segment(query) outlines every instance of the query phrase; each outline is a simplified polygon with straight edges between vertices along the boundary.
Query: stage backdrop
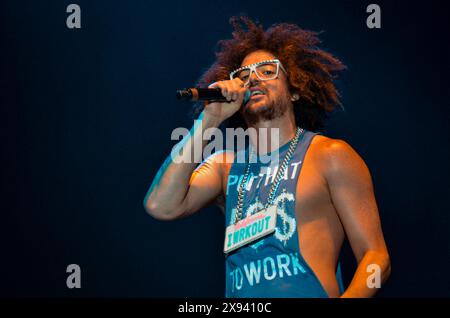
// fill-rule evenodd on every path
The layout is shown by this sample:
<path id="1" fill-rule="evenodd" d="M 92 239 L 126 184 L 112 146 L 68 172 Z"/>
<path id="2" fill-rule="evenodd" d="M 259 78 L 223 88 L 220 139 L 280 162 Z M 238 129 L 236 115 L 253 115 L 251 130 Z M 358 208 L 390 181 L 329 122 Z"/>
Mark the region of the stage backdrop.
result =
<path id="1" fill-rule="evenodd" d="M 384 232 L 392 259 L 392 275 L 378 297 L 416 297 L 449 296 L 449 114 L 449 58 L 447 14 L 442 0 L 415 6 L 406 1 L 375 1 L 381 8 L 381 29 L 369 29 L 366 24 L 368 1 L 184 1 L 102 1 L 98 0 L 44 1 L 12 1 L 2 1 L 1 16 L 1 154 L 0 295 L 36 297 L 220 297 L 224 295 L 224 259 L 222 253 L 224 218 L 217 208 L 208 208 L 189 218 L 173 222 L 156 221 L 144 212 L 142 202 L 150 182 L 175 143 L 169 139 L 175 127 L 191 127 L 190 104 L 176 102 L 175 89 L 192 85 L 213 60 L 216 41 L 230 36 L 229 16 L 244 13 L 268 26 L 277 22 L 295 23 L 306 29 L 321 31 L 322 47 L 339 57 L 349 67 L 338 82 L 345 111 L 337 113 L 327 126 L 325 135 L 346 140 L 359 152 L 371 169 Z M 70 263 L 81 267 L 81 289 L 67 289 L 66 269 Z M 81 28 L 68 29 L 66 8 L 74 2 L 81 8 Z M 347 244 L 342 254 L 346 284 L 351 278 L 356 263 Z"/>

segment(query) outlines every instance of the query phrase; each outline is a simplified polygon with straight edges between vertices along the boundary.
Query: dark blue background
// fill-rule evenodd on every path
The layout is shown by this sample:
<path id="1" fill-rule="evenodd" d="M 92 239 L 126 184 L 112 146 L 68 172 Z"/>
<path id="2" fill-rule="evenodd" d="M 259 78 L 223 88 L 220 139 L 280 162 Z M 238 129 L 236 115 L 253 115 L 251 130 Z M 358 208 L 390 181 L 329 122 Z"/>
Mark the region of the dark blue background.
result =
<path id="1" fill-rule="evenodd" d="M 348 141 L 366 161 L 372 172 L 384 231 L 392 259 L 392 275 L 379 297 L 413 297 L 449 296 L 449 137 L 449 49 L 448 18 L 442 1 L 422 2 L 374 1 L 382 7 L 382 29 L 370 30 L 365 26 L 367 1 L 161 1 L 12 1 L 2 2 L 1 15 L 1 146 L 0 296 L 164 297 L 221 297 L 224 291 L 223 216 L 216 208 L 209 208 L 188 219 L 165 223 L 154 220 L 143 211 L 142 200 L 153 177 L 172 147 L 171 132 L 175 127 L 191 127 L 190 104 L 178 103 L 174 97 L 174 89 L 191 85 L 214 60 L 214 48 L 217 40 L 230 37 L 229 17 L 243 12 L 257 19 L 267 27 L 276 22 L 290 22 L 322 33 L 323 47 L 339 57 L 349 67 L 338 83 L 345 109 L 330 121 L 325 134 Z M 82 272 L 82 289 L 69 291 L 66 286 L 66 266 L 71 263 L 80 264 Z M 73 2 L 81 6 L 82 30 L 66 28 L 66 6 Z M 347 245 L 343 252 L 345 280 L 350 281 L 356 263 Z"/>

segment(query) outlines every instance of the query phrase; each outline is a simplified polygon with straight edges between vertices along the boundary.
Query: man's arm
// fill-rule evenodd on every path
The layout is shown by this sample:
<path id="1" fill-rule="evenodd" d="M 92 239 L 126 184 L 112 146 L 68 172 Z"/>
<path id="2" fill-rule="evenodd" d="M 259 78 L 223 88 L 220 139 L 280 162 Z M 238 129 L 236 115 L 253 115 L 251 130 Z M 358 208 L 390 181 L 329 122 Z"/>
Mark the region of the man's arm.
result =
<path id="1" fill-rule="evenodd" d="M 144 199 L 144 206 L 147 212 L 154 217 L 161 220 L 171 220 L 192 214 L 211 202 L 221 194 L 224 176 L 222 163 L 230 161 L 229 153 L 225 152 L 217 153 L 206 160 L 194 171 L 197 162 L 201 160 L 203 149 L 207 142 L 203 140 L 203 131 L 209 128 L 216 128 L 226 119 L 238 111 L 242 104 L 246 90 L 241 80 L 237 79 L 213 83 L 208 87 L 218 87 L 229 102 L 225 103 L 214 102 L 207 105 L 201 114 L 196 124 L 182 141 L 176 145 L 176 150 L 171 152 L 175 156 L 169 156 L 159 170 L 150 187 Z M 198 143 L 202 145 L 200 154 L 196 152 L 195 147 Z"/>
<path id="2" fill-rule="evenodd" d="M 381 284 L 390 276 L 390 261 L 382 231 L 370 173 L 366 165 L 359 155 L 346 143 L 340 140 L 327 140 L 325 146 L 326 160 L 325 176 L 328 183 L 331 197 L 358 263 L 358 267 L 348 288 L 341 297 L 371 297 L 377 292 L 377 288 L 370 288 L 367 283 L 369 276 L 373 275 L 373 263 L 381 270 Z"/>
<path id="3" fill-rule="evenodd" d="M 192 213 L 200 209 L 214 199 L 221 193 L 222 187 L 222 179 L 220 162 L 221 154 L 217 154 L 210 157 L 206 160 L 196 169 L 197 163 L 202 158 L 194 158 L 194 144 L 202 144 L 202 150 L 206 143 L 203 139 L 202 133 L 205 129 L 217 127 L 219 123 L 212 119 L 201 114 L 197 123 L 191 130 L 189 134 L 182 139 L 175 147 L 174 155 L 167 158 L 154 179 L 144 200 L 144 206 L 149 214 L 158 219 L 163 220 L 172 220 Z"/>

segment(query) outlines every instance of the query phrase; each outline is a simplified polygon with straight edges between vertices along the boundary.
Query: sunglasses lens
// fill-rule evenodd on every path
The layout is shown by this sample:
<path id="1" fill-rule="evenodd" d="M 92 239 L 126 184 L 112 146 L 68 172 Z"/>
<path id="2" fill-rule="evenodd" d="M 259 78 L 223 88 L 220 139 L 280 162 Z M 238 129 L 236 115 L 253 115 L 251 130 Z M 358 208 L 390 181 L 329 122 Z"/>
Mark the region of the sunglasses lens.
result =
<path id="1" fill-rule="evenodd" d="M 276 63 L 268 63 L 266 64 L 262 64 L 257 66 L 256 68 L 256 72 L 258 76 L 261 80 L 269 80 L 273 79 L 277 77 L 277 68 L 278 64 Z"/>
<path id="2" fill-rule="evenodd" d="M 278 72 L 279 64 L 275 62 L 263 62 L 265 63 L 258 64 L 241 70 L 232 74 L 231 79 L 240 78 L 243 82 L 247 82 L 251 76 L 251 72 L 254 71 L 260 80 L 269 80 L 277 78 Z"/>

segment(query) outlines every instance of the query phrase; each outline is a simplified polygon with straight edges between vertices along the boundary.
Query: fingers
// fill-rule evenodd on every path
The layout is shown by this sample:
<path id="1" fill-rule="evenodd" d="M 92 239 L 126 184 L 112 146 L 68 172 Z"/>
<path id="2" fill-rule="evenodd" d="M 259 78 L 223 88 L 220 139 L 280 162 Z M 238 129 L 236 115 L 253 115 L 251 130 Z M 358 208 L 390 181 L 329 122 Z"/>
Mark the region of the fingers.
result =
<path id="1" fill-rule="evenodd" d="M 231 101 L 231 97 L 229 93 L 228 94 L 229 89 L 229 85 L 227 82 L 229 81 L 219 81 L 217 82 L 213 83 L 207 87 L 210 88 L 220 88 L 221 90 L 222 95 L 228 100 L 226 101 Z"/>
<path id="2" fill-rule="evenodd" d="M 238 78 L 236 78 L 232 80 L 222 81 L 215 82 L 208 86 L 208 88 L 220 88 L 221 90 L 222 95 L 226 98 L 228 102 L 242 100 L 245 93 L 246 89 L 243 82 Z"/>
<path id="3" fill-rule="evenodd" d="M 237 102 L 238 100 L 238 104 L 239 102 L 241 105 L 244 100 L 247 90 L 247 88 L 245 87 L 243 87 L 239 89 L 239 96 Z"/>
<path id="4" fill-rule="evenodd" d="M 243 98 L 242 88 L 243 90 L 244 83 L 238 78 L 237 78 L 232 81 L 233 85 L 233 97 L 232 99 L 236 101 L 241 99 L 242 96 Z M 244 91 L 245 93 L 245 88 Z"/>

